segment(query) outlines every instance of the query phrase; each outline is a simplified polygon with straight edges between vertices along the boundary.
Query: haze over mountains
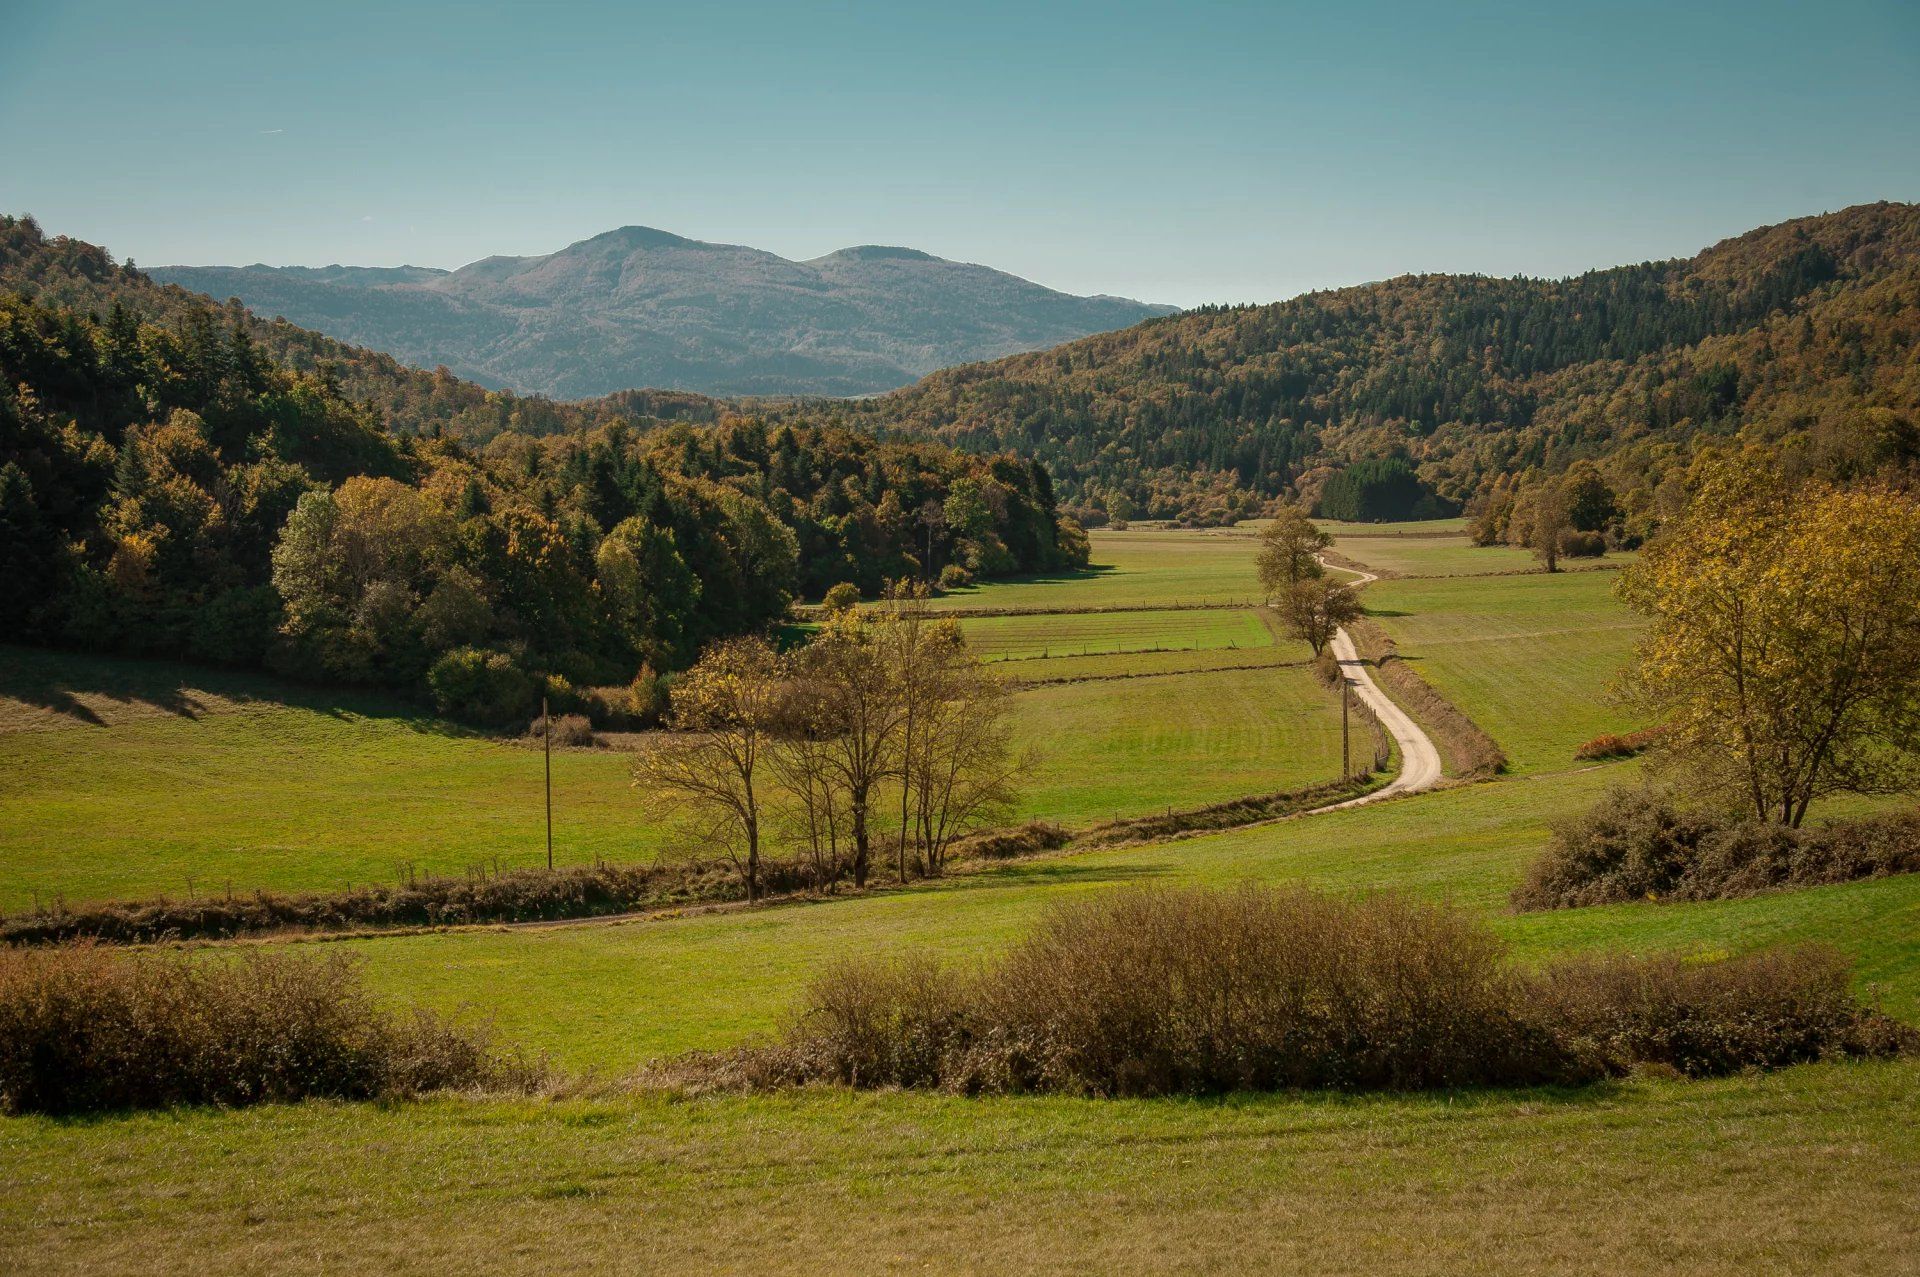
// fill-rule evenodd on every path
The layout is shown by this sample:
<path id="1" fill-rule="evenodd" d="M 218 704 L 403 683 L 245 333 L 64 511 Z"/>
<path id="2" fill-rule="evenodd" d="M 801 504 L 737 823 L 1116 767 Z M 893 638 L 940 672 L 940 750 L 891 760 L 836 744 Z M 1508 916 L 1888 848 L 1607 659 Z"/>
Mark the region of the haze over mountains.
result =
<path id="1" fill-rule="evenodd" d="M 861 395 L 895 389 L 941 367 L 1042 349 L 1175 310 L 1111 296 L 1072 296 L 984 266 L 949 261 L 903 247 L 859 246 L 801 263 L 746 246 L 707 243 L 630 225 L 537 257 L 490 257 L 453 271 L 416 267 L 159 267 L 151 276 L 220 298 L 237 297 L 251 309 L 430 368 L 439 365 L 486 385 L 573 400 L 636 387 L 658 387 L 725 395 Z"/>

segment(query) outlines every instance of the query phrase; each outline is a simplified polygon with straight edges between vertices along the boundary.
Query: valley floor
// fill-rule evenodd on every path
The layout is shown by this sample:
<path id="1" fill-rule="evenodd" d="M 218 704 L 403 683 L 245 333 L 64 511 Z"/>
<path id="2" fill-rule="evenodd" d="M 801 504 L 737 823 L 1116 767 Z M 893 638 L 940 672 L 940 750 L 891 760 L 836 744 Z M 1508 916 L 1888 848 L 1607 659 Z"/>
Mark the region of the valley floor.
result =
<path id="1" fill-rule="evenodd" d="M 776 1028 L 813 972 L 835 956 L 923 950 L 965 962 L 996 952 L 1053 902 L 1127 883 L 1301 882 L 1336 891 L 1392 890 L 1452 903 L 1484 918 L 1525 962 L 1595 948 L 1718 956 L 1782 940 L 1825 939 L 1853 957 L 1860 987 L 1901 1018 L 1920 1021 L 1920 875 L 1686 906 L 1640 903 L 1516 916 L 1506 898 L 1556 821 L 1638 774 L 1637 763 L 1576 764 L 1571 751 L 1590 735 L 1631 725 L 1603 696 L 1634 640 L 1634 620 L 1611 598 L 1611 572 L 1514 576 L 1445 523 L 1391 539 L 1340 529 L 1349 558 L 1389 545 L 1400 576 L 1367 586 L 1366 601 L 1412 665 L 1499 740 L 1514 764 L 1501 780 L 1197 838 L 1014 863 L 854 899 L 643 921 L 336 941 L 393 1002 L 462 1009 L 591 1083 L 572 1098 L 287 1107 L 0 1124 L 0 1271 L 338 1271 L 1262 1271 L 1360 1273 L 1920 1273 L 1920 1063 L 1826 1064 L 1703 1083 L 1644 1078 L 1588 1091 L 1397 1097 L 1261 1096 L 1207 1102 L 996 1099 L 835 1092 L 675 1099 L 624 1094 L 616 1079 L 641 1061 L 680 1050 L 722 1048 Z M 1091 820 L 1142 775 L 1194 794 L 1199 777 L 1247 793 L 1298 763 L 1299 776 L 1327 775 L 1325 719 L 1289 691 L 1292 666 L 1179 673 L 1246 658 L 1247 649 L 1194 644 L 1188 649 L 1006 661 L 1072 676 L 1146 673 L 1148 677 L 1044 684 L 1052 729 L 1090 742 L 1057 777 L 1038 771 L 1035 791 Z M 1104 604 L 1242 603 L 1254 543 L 1246 533 L 1105 533 L 1094 545 L 1125 566 L 1074 580 L 998 584 L 972 593 L 971 607 L 1072 607 L 1076 584 Z M 1278 741 L 1267 771 L 1230 769 Z M 1216 636 L 1233 612 L 1188 612 Z M 1166 646 L 1158 620 L 1137 632 Z"/>

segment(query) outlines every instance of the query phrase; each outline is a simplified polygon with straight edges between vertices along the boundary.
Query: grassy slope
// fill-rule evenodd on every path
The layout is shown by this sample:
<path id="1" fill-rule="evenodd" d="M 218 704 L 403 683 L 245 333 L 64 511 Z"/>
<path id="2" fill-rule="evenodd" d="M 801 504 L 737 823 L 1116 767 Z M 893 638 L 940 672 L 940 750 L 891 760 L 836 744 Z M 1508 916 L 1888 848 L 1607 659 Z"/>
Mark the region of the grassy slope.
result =
<path id="1" fill-rule="evenodd" d="M 0 826 L 0 909 L 17 909 L 60 893 L 75 900 L 187 890 L 190 877 L 201 891 L 321 888 L 394 879 L 402 862 L 449 874 L 476 864 L 530 865 L 545 860 L 541 753 L 461 731 L 378 697 L 312 693 L 273 680 L 161 663 L 105 661 L 7 648 L 0 697 L 0 792 L 10 817 Z M 638 819 L 625 753 L 561 750 L 554 758 L 556 842 L 564 861 L 650 858 L 669 842 L 665 832 Z"/>
<path id="2" fill-rule="evenodd" d="M 819 1094 L 771 1099 L 335 1106 L 0 1125 L 0 1269 L 33 1273 L 498 1272 L 1306 1272 L 1436 1276 L 1499 1271 L 1588 1275 L 1913 1272 L 1911 1206 L 1920 1177 L 1920 1066 L 1814 1066 L 1771 1076 L 1700 1083 L 1640 1082 L 1597 1093 L 1374 1098 L 1266 1097 L 1203 1103 Z"/>

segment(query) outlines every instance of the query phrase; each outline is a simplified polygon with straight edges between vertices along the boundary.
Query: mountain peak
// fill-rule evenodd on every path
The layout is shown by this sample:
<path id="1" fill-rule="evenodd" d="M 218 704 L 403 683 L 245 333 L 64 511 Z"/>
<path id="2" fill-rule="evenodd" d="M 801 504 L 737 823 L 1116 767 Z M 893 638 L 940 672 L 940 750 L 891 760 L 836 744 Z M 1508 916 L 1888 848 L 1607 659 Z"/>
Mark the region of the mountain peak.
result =
<path id="1" fill-rule="evenodd" d="M 922 251 L 906 247 L 875 245 L 861 245 L 845 248 L 829 254 L 819 260 L 859 260 L 866 261 L 895 260 L 929 262 L 936 262 L 944 260 Z"/>

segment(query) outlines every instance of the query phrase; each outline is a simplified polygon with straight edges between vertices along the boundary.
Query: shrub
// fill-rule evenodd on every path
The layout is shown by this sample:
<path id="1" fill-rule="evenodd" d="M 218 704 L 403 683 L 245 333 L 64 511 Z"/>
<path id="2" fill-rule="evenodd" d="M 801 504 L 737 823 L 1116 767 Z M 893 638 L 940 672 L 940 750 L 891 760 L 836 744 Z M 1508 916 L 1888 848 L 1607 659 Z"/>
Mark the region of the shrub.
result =
<path id="1" fill-rule="evenodd" d="M 346 957 L 311 960 L 257 952 L 216 960 L 158 951 L 119 956 L 89 945 L 51 949 L 0 951 L 0 1112 L 66 1113 L 193 1104 L 240 1105 L 318 1097 L 355 1099 L 415 1095 L 433 1090 L 526 1083 L 532 1071 L 494 1056 L 481 1036 L 423 1012 L 406 1019 L 379 1010 Z"/>
<path id="2" fill-rule="evenodd" d="M 1656 727 L 1623 734 L 1602 734 L 1578 746 L 1574 752 L 1574 759 L 1582 761 L 1590 761 L 1634 756 L 1657 744 L 1663 735 L 1663 729 Z"/>
<path id="3" fill-rule="evenodd" d="M 1708 817 L 1683 813 L 1647 789 L 1615 788 L 1586 814 L 1555 825 L 1547 852 L 1530 866 L 1523 884 L 1514 893 L 1514 903 L 1523 908 L 1578 906 L 1669 895 L 1697 856 L 1699 845 L 1715 827 Z"/>
<path id="4" fill-rule="evenodd" d="M 1562 540 L 1562 553 L 1568 558 L 1591 558 L 1604 556 L 1608 547 L 1603 533 L 1592 531 L 1573 531 L 1565 534 Z"/>
<path id="5" fill-rule="evenodd" d="M 830 613 L 839 613 L 852 610 L 859 603 L 860 597 L 858 587 L 849 582 L 841 582 L 829 588 L 823 599 L 823 606 Z"/>
<path id="6" fill-rule="evenodd" d="M 1005 859 L 1065 847 L 1072 836 L 1062 826 L 1040 821 L 1033 821 L 1014 829 L 989 831 L 964 838 L 955 844 L 951 853 L 954 858 Z"/>
<path id="7" fill-rule="evenodd" d="M 0 941 L 18 945 L 57 943 L 83 938 L 130 943 L 185 937 L 227 937 L 283 930 L 338 930 L 546 920 L 602 916 L 690 902 L 744 899 L 744 885 L 733 865 L 674 860 L 645 866 L 600 864 L 546 870 L 533 868 L 490 873 L 478 870 L 461 877 L 411 877 L 396 885 L 372 885 L 335 892 L 283 894 L 261 891 L 240 895 L 102 903 L 77 909 L 57 908 L 0 918 Z M 803 865 L 767 862 L 762 875 L 769 892 L 801 890 L 818 885 Z"/>
<path id="8" fill-rule="evenodd" d="M 1245 1089 L 1405 1089 L 1588 1082 L 1650 1064 L 1698 1075 L 1839 1055 L 1893 1054 L 1920 1049 L 1920 1036 L 1851 999 L 1845 966 L 1830 950 L 1784 950 L 1694 967 L 1669 958 L 1581 961 L 1522 976 L 1508 965 L 1497 937 L 1459 912 L 1386 897 L 1358 901 L 1247 886 L 1232 892 L 1131 890 L 1049 910 L 1034 933 L 999 961 L 967 973 L 916 954 L 895 962 L 841 961 L 813 982 L 801 1012 L 779 1043 L 669 1062 L 652 1075 L 664 1084 L 760 1088 L 810 1082 L 981 1091 L 1052 1091 L 1099 1095 L 1203 1094 Z"/>
<path id="9" fill-rule="evenodd" d="M 506 653 L 464 646 L 447 652 L 435 661 L 427 676 L 438 709 L 446 715 L 488 725 L 501 725 L 526 716 L 534 706 L 537 694 L 534 680 L 518 668 Z"/>
<path id="10" fill-rule="evenodd" d="M 1687 964 L 1674 957 L 1580 959 L 1554 965 L 1537 981 L 1534 993 L 1543 1014 L 1565 1041 L 1603 1061 L 1613 1072 L 1636 1065 L 1659 1065 L 1690 1076 L 1725 1074 L 1751 1067 L 1772 1068 L 1834 1056 L 1886 1055 L 1913 1051 L 1920 1042 L 1920 1033 L 1860 1006 L 1849 990 L 1849 966 L 1837 951 L 1823 945 L 1762 951 L 1710 964 Z"/>
<path id="11" fill-rule="evenodd" d="M 967 587 L 973 583 L 973 577 L 963 565 L 956 563 L 949 563 L 943 567 L 939 575 L 939 587 L 943 590 L 949 591 Z"/>
<path id="12" fill-rule="evenodd" d="M 1704 900 L 1736 897 L 1773 889 L 1810 886 L 1920 870 L 1920 812 L 1902 813 L 1800 830 L 1740 817 L 1684 812 L 1650 790 L 1621 788 L 1609 792 L 1593 809 L 1556 827 L 1546 852 L 1532 866 L 1511 899 L 1518 909 L 1573 907 L 1636 899 Z"/>
<path id="13" fill-rule="evenodd" d="M 579 714 L 565 714 L 545 719 L 537 717 L 532 720 L 528 729 L 528 735 L 537 740 L 546 734 L 550 721 L 552 744 L 561 747 L 591 747 L 597 743 L 591 723 L 587 717 Z"/>

